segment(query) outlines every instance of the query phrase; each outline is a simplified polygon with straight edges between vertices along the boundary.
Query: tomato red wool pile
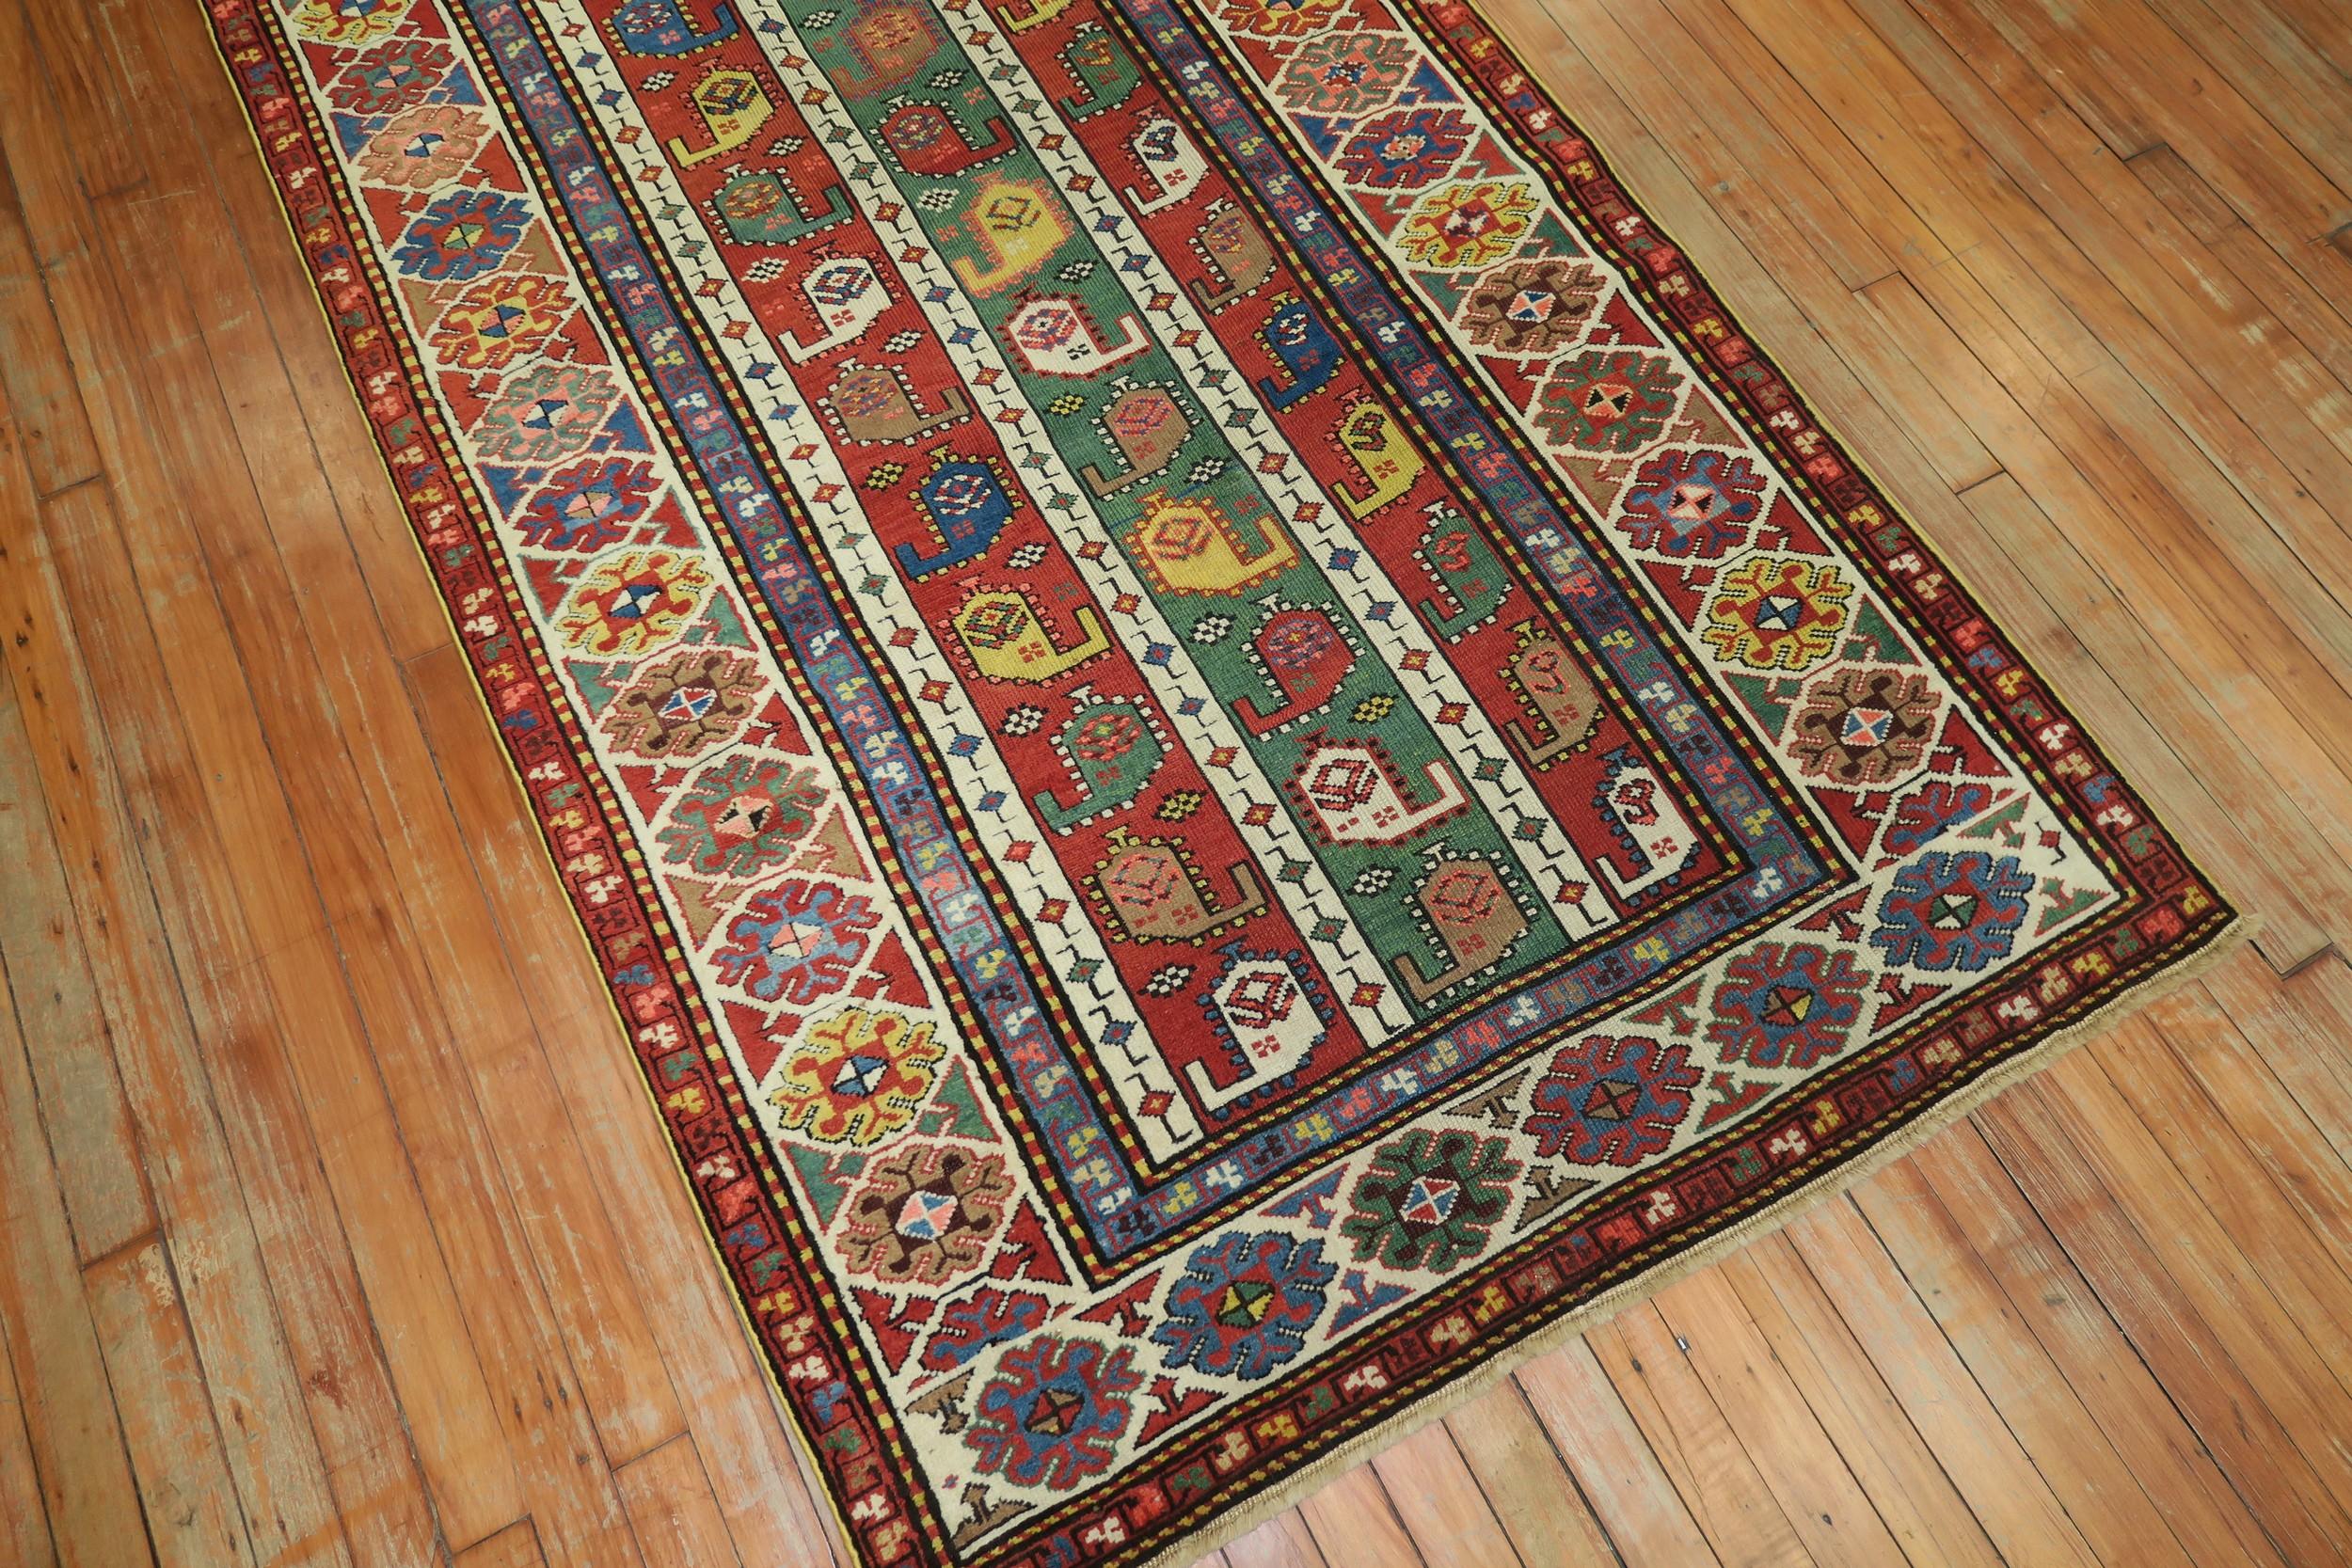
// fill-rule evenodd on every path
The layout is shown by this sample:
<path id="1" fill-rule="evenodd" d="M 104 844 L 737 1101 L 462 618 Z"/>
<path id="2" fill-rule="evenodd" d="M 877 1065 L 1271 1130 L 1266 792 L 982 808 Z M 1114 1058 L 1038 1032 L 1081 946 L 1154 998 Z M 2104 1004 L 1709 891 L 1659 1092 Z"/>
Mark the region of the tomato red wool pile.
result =
<path id="1" fill-rule="evenodd" d="M 1664 1272 L 1949 1112 L 2071 1026 L 2213 942 L 2232 919 L 2203 879 L 1473 12 L 1445 0 L 216 0 L 214 17 L 390 467 L 786 1400 L 864 1562 L 1079 1568 L 1181 1554 L 1603 1293 Z"/>

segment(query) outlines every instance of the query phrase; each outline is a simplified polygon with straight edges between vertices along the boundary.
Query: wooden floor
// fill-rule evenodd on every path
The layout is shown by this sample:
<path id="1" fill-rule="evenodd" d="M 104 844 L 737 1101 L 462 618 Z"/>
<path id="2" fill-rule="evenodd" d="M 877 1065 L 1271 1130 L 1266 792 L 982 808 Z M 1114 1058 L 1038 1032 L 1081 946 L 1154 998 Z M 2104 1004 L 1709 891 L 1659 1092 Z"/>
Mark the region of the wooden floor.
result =
<path id="1" fill-rule="evenodd" d="M 1502 20 L 1588 130 L 2266 930 L 2228 964 L 1811 1217 L 1595 1331 L 1222 1553 L 1229 1568 L 1556 1568 L 1597 1564 L 2316 1564 L 2352 1559 L 2352 972 L 2332 950 L 2352 926 L 2352 11 L 2339 0 L 1509 0 Z M 193 0 L 0 0 L 0 1564 L 674 1565 L 781 1568 L 841 1560 L 755 1369 L 652 1116 L 383 476 Z"/>

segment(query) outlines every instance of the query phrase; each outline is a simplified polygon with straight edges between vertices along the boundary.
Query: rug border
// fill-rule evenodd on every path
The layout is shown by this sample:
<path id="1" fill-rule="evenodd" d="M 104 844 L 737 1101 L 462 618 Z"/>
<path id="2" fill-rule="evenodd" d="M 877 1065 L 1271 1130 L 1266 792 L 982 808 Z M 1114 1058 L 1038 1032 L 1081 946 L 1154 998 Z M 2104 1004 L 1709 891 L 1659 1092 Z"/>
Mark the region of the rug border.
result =
<path id="1" fill-rule="evenodd" d="M 1673 1258 L 1605 1291 L 1485 1359 L 1447 1384 L 1345 1440 L 1216 1520 L 1138 1560 L 1133 1568 L 1184 1568 L 1285 1512 L 1343 1472 L 1486 1393 L 1522 1365 L 1566 1343 L 1599 1323 L 1708 1267 L 1829 1200 L 1845 1196 L 1872 1176 L 2084 1043 L 2167 994 L 2202 977 L 2254 935 L 2262 921 L 2233 909 L 2233 918 L 2217 928 L 2202 947 L 2141 981 L 1924 1111 L 1900 1130 L 1857 1153 L 1844 1165 L 1787 1195 Z"/>
<path id="2" fill-rule="evenodd" d="M 1140 1560 L 1134 1568 L 1184 1568 L 1279 1516 L 1358 1465 L 1490 1392 L 1521 1366 L 1565 1345 L 1587 1329 L 1715 1264 L 1814 1209 L 1842 1196 L 1987 1104 L 2155 1001 L 2200 979 L 2258 934 L 2263 918 L 2236 908 L 2186 843 L 2166 824 L 2166 838 L 2230 912 L 2201 945 L 1933 1103 L 1895 1132 L 1860 1150 L 1844 1164 L 1783 1196 L 1673 1258 L 1607 1289 L 1306 1464 L 1225 1514 Z M 1645 218 L 1655 207 L 1558 100 L 1551 86 L 1490 13 L 1490 0 L 1450 0 L 1467 9 L 1525 81 L 1585 142 L 1587 152 Z M 1815 410 L 1804 388 L 1783 372 L 1792 394 L 1878 495 L 1898 505 L 1893 517 L 1908 529 L 1971 604 L 1983 611 L 1987 600 L 1880 477 L 1873 464 Z M 1768 358 L 1772 358 L 1737 307 L 1676 238 L 1685 266 L 1704 282 L 1723 315 Z M 2030 654 L 1987 611 L 2009 652 L 2031 671 L 2045 691 L 2059 693 Z M 2067 715 L 2103 760 L 2110 754 L 2094 731 L 2060 700 Z M 1425 0 L 1387 0 L 1430 21 Z M 2160 826 L 2164 822 L 2136 784 L 2124 781 Z"/>
<path id="3" fill-rule="evenodd" d="M 1783 1196 L 1676 1256 L 1608 1288 L 1318 1455 L 1209 1522 L 1173 1538 L 1130 1568 L 1182 1568 L 1248 1533 L 1375 1454 L 1484 1395 L 1524 1364 L 1566 1343 L 1597 1323 L 1708 1267 L 1861 1182 L 2125 1017 L 2209 972 L 2261 928 L 2261 919 L 2224 898 L 2216 898 L 2227 914 L 2193 950 L 1923 1110 L 1901 1129 L 1857 1151 L 1846 1164 Z M 866 1563 L 857 1533 L 825 1478 L 828 1473 L 743 1295 L 661 1102 L 616 991 L 603 985 L 599 990 L 670 1158 L 700 1217 L 699 1233 L 730 1307 L 765 1375 L 767 1402 L 791 1440 L 803 1490 L 832 1519 L 836 1538 L 854 1568 Z M 262 127 L 210 6 L 205 6 L 207 33 L 283 227 L 311 278 L 310 297 L 361 418 L 368 404 L 262 135 Z M 561 864 L 517 756 L 508 743 L 478 669 L 468 659 L 469 689 L 531 823 L 549 871 L 564 884 Z M 411 523 L 405 531 L 455 648 L 465 649 L 461 628 L 389 455 L 372 429 L 370 446 L 392 496 Z M 1524 79 L 1569 126 L 1581 126 L 1558 103 L 1552 88 L 1488 14 L 1486 0 L 1450 0 L 1467 9 Z M 1894 519 L 1907 526 L 1969 601 L 1981 610 L 1984 599 L 1902 508 Z M 1890 500 L 1895 497 L 1867 461 L 1825 421 L 1817 421 L 1874 490 Z M 601 969 L 601 950 L 566 882 L 564 904 L 580 942 Z M 1645 216 L 1652 209 L 1588 135 L 1587 150 Z M 2151 809 L 2167 840 L 2215 895 L 2222 891 L 2186 844 Z M 2004 630 L 2003 641 L 2052 696 L 2058 690 Z M 1768 356 L 1726 296 L 1708 285 L 1724 316 Z M 2070 708 L 2066 713 L 2103 761 L 2108 752 Z M 1420 19 L 1427 17 L 1426 0 L 1388 0 Z M 1683 263 L 1704 282 L 1707 273 L 1686 250 Z M 1810 414 L 1812 405 L 1791 378 L 1789 388 Z"/>
<path id="4" fill-rule="evenodd" d="M 535 806 L 529 781 L 495 711 L 479 668 L 467 654 L 456 608 L 441 590 L 440 577 L 396 472 L 367 413 L 367 398 L 351 361 L 281 181 L 277 176 L 257 118 L 210 5 L 194 0 L 203 11 L 212 53 L 237 102 L 243 125 L 288 242 L 293 245 L 310 285 L 307 294 L 330 342 L 355 412 L 371 425 L 368 445 L 385 484 L 408 525 L 403 531 L 431 587 L 435 607 L 468 671 L 467 685 L 548 869 L 561 890 L 571 930 L 602 979 L 603 954 L 565 878 L 547 822 Z M 660 1094 L 615 990 L 608 982 L 596 988 L 614 1029 L 612 1036 L 660 1135 L 663 1152 L 699 1222 L 694 1230 L 752 1358 L 762 1373 L 761 1391 L 790 1445 L 802 1491 L 830 1521 L 834 1534 L 827 1544 L 827 1560 L 867 1568 L 857 1533 L 832 1488 L 814 1440 L 803 1426 L 766 1336 L 755 1322 L 721 1243 L 718 1225 L 662 1106 Z"/>

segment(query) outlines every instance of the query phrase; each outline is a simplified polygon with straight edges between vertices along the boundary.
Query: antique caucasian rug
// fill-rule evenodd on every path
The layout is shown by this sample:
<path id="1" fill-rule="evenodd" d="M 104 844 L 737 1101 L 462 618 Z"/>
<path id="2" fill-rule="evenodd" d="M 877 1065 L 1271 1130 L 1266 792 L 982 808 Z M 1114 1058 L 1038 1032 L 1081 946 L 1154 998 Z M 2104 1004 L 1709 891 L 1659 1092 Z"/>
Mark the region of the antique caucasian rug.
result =
<path id="1" fill-rule="evenodd" d="M 2220 935 L 2233 918 L 2196 868 L 1477 14 L 1455 0 L 212 0 L 212 15 L 370 418 L 756 1336 L 862 1563 L 1056 1568 L 1183 1559 L 1535 1344 L 1899 1148 Z"/>

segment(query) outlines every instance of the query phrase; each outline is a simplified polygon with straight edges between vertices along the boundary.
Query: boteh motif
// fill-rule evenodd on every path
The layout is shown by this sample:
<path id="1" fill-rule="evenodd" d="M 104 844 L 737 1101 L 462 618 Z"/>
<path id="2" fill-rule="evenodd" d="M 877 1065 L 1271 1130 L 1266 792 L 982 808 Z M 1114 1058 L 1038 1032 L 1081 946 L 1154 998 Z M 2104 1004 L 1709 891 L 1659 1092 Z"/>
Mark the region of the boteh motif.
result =
<path id="1" fill-rule="evenodd" d="M 209 6 L 383 453 L 757 1341 L 861 1568 L 1114 1568 L 1198 1556 L 1327 1455 L 1451 1389 L 1605 1290 L 1678 1266 L 1780 1197 L 1800 1196 L 2217 940 L 2233 918 L 2159 822 L 1506 48 L 1457 0 L 215 0 Z"/>

